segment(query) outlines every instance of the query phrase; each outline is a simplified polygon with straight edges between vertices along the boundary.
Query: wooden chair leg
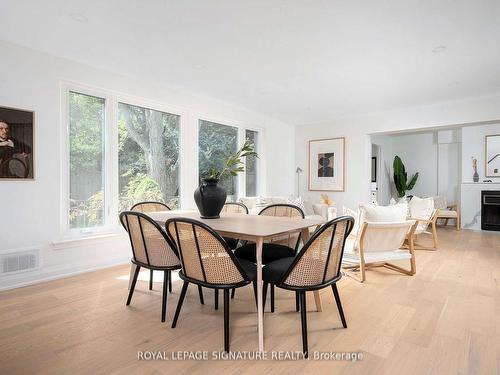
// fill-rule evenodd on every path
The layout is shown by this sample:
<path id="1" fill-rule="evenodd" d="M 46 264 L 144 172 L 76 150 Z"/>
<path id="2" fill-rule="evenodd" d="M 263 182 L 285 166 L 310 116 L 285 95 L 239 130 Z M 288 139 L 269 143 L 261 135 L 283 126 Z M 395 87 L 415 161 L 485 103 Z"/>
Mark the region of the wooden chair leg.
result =
<path id="1" fill-rule="evenodd" d="M 364 261 L 361 261 L 360 264 L 360 282 L 363 283 L 366 279 L 366 274 L 365 265 Z"/>
<path id="2" fill-rule="evenodd" d="M 459 231 L 460 231 L 460 219 L 458 215 L 455 221 L 456 221 L 456 230 Z"/>
<path id="3" fill-rule="evenodd" d="M 188 287 L 189 283 L 188 281 L 184 281 L 183 285 L 179 299 L 174 317 L 171 328 L 175 328 L 181 309 Z"/>
<path id="4" fill-rule="evenodd" d="M 167 302 L 167 298 L 168 292 L 167 294 L 168 282 L 168 278 L 169 280 L 168 273 L 170 271 L 165 270 L 164 273 L 163 291 L 162 300 L 162 309 L 161 322 L 165 322 L 166 314 Z"/>
<path id="5" fill-rule="evenodd" d="M 447 218 L 446 217 L 444 225 L 445 227 L 448 226 L 449 219 Z"/>
<path id="6" fill-rule="evenodd" d="M 271 312 L 274 313 L 275 307 L 275 288 L 274 284 L 271 284 L 270 294 L 271 304 Z"/>
<path id="7" fill-rule="evenodd" d="M 306 300 L 306 293 L 305 291 L 301 291 L 299 292 L 300 298 L 301 322 L 302 328 L 302 335 L 303 351 L 305 358 L 308 358 L 308 346 L 307 331 Z"/>
<path id="8" fill-rule="evenodd" d="M 204 303 L 204 300 L 202 288 L 199 284 L 198 286 L 198 289 L 200 302 L 203 306 Z"/>
<path id="9" fill-rule="evenodd" d="M 411 274 L 414 275 L 416 274 L 416 265 L 415 256 L 413 253 L 412 256 L 410 260 L 410 264 Z"/>
<path id="10" fill-rule="evenodd" d="M 215 310 L 218 310 L 218 304 L 219 296 L 219 292 L 217 288 L 215 289 L 214 290 L 214 295 L 215 303 L 214 301 Z"/>
<path id="11" fill-rule="evenodd" d="M 434 221 L 432 224 L 432 229 L 433 245 L 433 249 L 436 250 L 437 250 L 438 245 L 437 232 L 436 225 Z"/>
<path id="12" fill-rule="evenodd" d="M 347 329 L 347 325 L 343 310 L 340 298 L 337 287 L 336 283 L 334 283 L 333 285 L 332 283 L 332 288 L 335 299 L 339 313 L 342 323 L 343 327 Z"/>
<path id="13" fill-rule="evenodd" d="M 300 310 L 300 301 L 299 292 L 297 291 L 295 292 L 296 296 L 296 311 L 299 312 Z"/>
<path id="14" fill-rule="evenodd" d="M 141 267 L 140 266 L 136 266 L 134 274 L 128 296 L 126 304 L 127 306 L 130 305 L 130 304 L 132 297 L 136 284 L 139 273 Z"/>
<path id="15" fill-rule="evenodd" d="M 225 289 L 223 290 L 224 302 L 224 348 L 225 352 L 229 352 L 229 305 L 230 301 L 229 296 L 229 289 Z M 218 295 L 218 291 L 217 289 L 217 293 Z"/>
<path id="16" fill-rule="evenodd" d="M 153 271 L 154 270 L 150 269 L 150 275 L 149 286 L 149 290 L 152 290 L 153 288 Z"/>
<path id="17" fill-rule="evenodd" d="M 169 290 L 170 294 L 172 291 L 172 273 L 170 269 L 168 272 L 169 286 L 168 284 Z"/>
<path id="18" fill-rule="evenodd" d="M 236 288 L 233 288 L 231 292 L 231 299 L 234 299 L 235 295 Z"/>

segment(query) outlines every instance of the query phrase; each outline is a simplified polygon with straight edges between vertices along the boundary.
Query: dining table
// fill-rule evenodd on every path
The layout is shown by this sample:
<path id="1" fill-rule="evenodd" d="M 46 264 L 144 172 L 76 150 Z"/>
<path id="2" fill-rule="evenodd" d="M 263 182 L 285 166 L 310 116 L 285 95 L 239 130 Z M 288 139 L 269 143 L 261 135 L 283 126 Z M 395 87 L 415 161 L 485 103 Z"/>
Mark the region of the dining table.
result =
<path id="1" fill-rule="evenodd" d="M 204 219 L 200 217 L 200 212 L 193 210 L 172 210 L 168 211 L 159 211 L 146 213 L 150 217 L 164 228 L 166 220 L 173 218 L 180 217 L 188 218 L 197 220 L 209 226 L 222 236 L 255 242 L 256 246 L 257 276 L 257 315 L 258 347 L 259 351 L 264 352 L 264 318 L 262 294 L 262 251 L 264 242 L 283 235 L 295 234 L 300 232 L 303 243 L 306 243 L 310 236 L 310 228 L 316 228 L 326 222 L 326 219 L 316 217 L 300 219 L 296 218 L 256 215 L 248 215 L 233 213 L 221 213 L 220 218 L 214 219 Z M 319 291 L 314 291 L 314 297 L 317 311 L 321 311 L 322 309 Z"/>

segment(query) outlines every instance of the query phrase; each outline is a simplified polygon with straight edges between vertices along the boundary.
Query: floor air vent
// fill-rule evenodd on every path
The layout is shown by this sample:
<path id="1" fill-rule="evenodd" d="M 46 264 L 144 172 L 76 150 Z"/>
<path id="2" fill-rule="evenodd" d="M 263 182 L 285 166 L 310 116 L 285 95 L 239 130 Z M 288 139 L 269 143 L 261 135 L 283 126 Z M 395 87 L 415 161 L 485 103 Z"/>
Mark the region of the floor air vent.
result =
<path id="1" fill-rule="evenodd" d="M 17 272 L 27 271 L 32 270 L 38 268 L 39 260 L 38 250 L 34 250 L 30 251 L 26 251 L 6 254 L 0 255 L 1 269 L 2 274 Z"/>

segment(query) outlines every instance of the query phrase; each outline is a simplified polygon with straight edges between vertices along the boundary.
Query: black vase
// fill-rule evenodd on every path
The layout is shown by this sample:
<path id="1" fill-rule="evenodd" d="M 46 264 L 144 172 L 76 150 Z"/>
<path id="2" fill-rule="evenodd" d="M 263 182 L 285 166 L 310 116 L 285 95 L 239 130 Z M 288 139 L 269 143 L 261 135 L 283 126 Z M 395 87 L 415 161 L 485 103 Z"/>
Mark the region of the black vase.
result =
<path id="1" fill-rule="evenodd" d="M 218 185 L 218 179 L 203 179 L 202 184 L 194 191 L 194 199 L 197 206 L 203 219 L 216 219 L 220 217 L 220 213 L 225 203 L 227 194 L 225 189 Z"/>

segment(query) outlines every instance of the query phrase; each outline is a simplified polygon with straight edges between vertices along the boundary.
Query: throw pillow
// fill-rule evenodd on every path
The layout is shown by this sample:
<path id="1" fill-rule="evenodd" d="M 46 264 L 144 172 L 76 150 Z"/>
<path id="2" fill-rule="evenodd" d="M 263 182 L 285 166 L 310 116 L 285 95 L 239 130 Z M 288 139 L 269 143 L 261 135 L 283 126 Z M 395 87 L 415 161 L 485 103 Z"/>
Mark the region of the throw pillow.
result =
<path id="1" fill-rule="evenodd" d="M 297 206 L 305 213 L 306 211 L 304 204 L 301 197 L 293 198 L 292 196 L 290 199 L 289 197 L 286 201 L 287 204 L 291 204 Z"/>
<path id="2" fill-rule="evenodd" d="M 433 198 L 421 198 L 414 196 L 410 201 L 409 205 L 410 213 L 411 218 L 416 219 L 420 219 L 429 220 L 431 217 L 434 210 L 434 202 Z"/>
<path id="3" fill-rule="evenodd" d="M 407 215 L 407 205 L 403 203 L 390 206 L 378 206 L 366 204 L 360 206 L 360 223 L 366 222 L 399 222 L 406 221 Z"/>
<path id="4" fill-rule="evenodd" d="M 306 200 L 305 201 L 303 200 L 302 202 L 305 209 L 304 213 L 306 214 L 304 215 L 315 215 L 314 209 L 312 204 L 310 201 Z"/>

